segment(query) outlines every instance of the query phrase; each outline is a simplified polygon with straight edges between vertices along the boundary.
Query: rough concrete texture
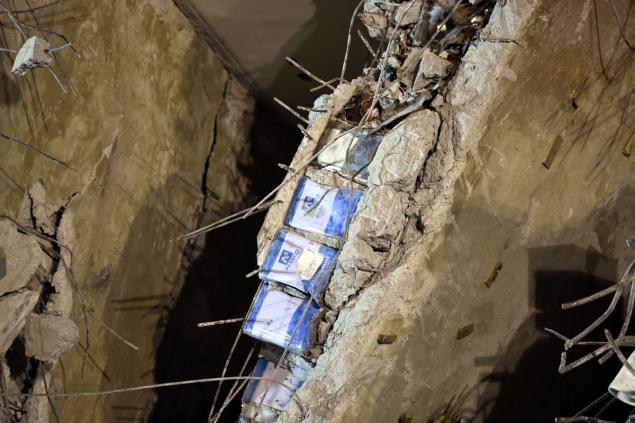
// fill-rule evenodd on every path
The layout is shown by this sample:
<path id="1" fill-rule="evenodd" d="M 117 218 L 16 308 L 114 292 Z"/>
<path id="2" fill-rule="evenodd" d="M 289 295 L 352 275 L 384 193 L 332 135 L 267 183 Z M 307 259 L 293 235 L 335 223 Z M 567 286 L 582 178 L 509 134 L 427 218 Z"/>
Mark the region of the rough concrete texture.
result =
<path id="1" fill-rule="evenodd" d="M 41 361 L 52 362 L 56 360 L 76 344 L 79 340 L 79 331 L 76 324 L 70 319 L 66 317 L 44 314 L 31 313 L 27 317 L 26 325 L 24 330 L 25 350 L 27 356 L 36 358 Z"/>
<path id="2" fill-rule="evenodd" d="M 355 220 L 351 223 L 349 231 L 349 238 L 359 238 L 367 243 L 375 250 L 385 252 L 391 249 L 406 224 L 405 208 L 408 202 L 408 195 L 387 185 L 369 187 L 359 204 Z"/>
<path id="3" fill-rule="evenodd" d="M 385 135 L 372 162 L 368 168 L 369 173 L 368 182 L 374 185 L 388 185 L 398 190 L 406 192 L 412 192 L 425 160 L 435 144 L 437 138 L 440 121 L 438 116 L 434 111 L 424 110 L 412 114 L 396 127 Z"/>
<path id="4" fill-rule="evenodd" d="M 371 246 L 361 239 L 357 238 L 351 238 L 343 247 L 337 263 L 332 279 L 325 292 L 325 301 L 328 306 L 335 310 L 337 310 L 352 296 L 359 292 L 362 287 L 369 281 L 382 264 L 384 255 L 374 251 Z"/>
<path id="5" fill-rule="evenodd" d="M 26 318 L 33 309 L 37 302 L 39 297 L 39 293 L 35 291 L 26 290 L 21 292 L 10 294 L 0 297 L 0 355 L 4 355 L 26 323 Z"/>
<path id="6" fill-rule="evenodd" d="M 22 397 L 15 395 L 21 392 L 20 386 L 11 377 L 11 370 L 4 356 L 0 363 L 1 368 L 0 377 L 4 392 L 15 396 L 0 397 L 0 422 L 11 422 L 12 416 L 11 410 L 18 410 L 22 408 Z"/>
<path id="7" fill-rule="evenodd" d="M 26 398 L 24 406 L 24 417 L 20 421 L 26 423 L 45 423 L 51 421 L 51 418 L 49 417 L 50 403 L 48 398 L 44 396 Z M 36 376 L 33 385 L 33 393 L 38 394 L 46 394 L 51 383 L 51 373 L 44 371 L 40 371 Z"/>
<path id="8" fill-rule="evenodd" d="M 580 274 L 611 281 L 617 278 L 632 258 L 623 241 L 635 232 L 632 214 L 635 189 L 635 163 L 620 152 L 634 129 L 632 91 L 634 81 L 633 56 L 620 39 L 608 4 L 598 10 L 602 50 L 598 50 L 592 23 L 592 1 L 557 1 L 499 3 L 482 38 L 513 40 L 517 42 L 481 41 L 471 46 L 443 102 L 437 101 L 443 125 L 434 152 L 427 162 L 420 189 L 415 195 L 421 230 L 411 227 L 399 264 L 388 267 L 342 309 L 309 381 L 297 393 L 307 413 L 300 417 L 296 406 L 290 404 L 281 421 L 340 422 L 428 421 L 463 391 L 462 413 L 476 421 L 516 421 L 518 416 L 533 416 L 534 421 L 551 421 L 558 409 L 544 381 L 556 377 L 559 349 L 543 350 L 546 304 L 581 296 Z M 540 164 L 550 141 L 559 133 L 564 141 L 550 170 Z M 516 380 L 509 372 L 536 359 L 540 364 Z M 483 284 L 499 259 L 503 267 L 490 289 Z M 457 329 L 474 323 L 474 333 L 457 341 Z M 395 336 L 395 343 L 377 343 L 378 335 Z M 541 387 L 529 402 L 525 396 L 531 386 Z M 579 275 L 577 280 L 563 281 L 563 272 Z M 557 309 L 552 316 L 561 321 L 565 312 Z M 602 53 L 607 80 L 597 56 Z M 578 319 L 568 332 L 581 329 Z M 490 376 L 503 374 L 505 384 Z M 583 382 L 570 388 L 580 391 Z"/>
<path id="9" fill-rule="evenodd" d="M 205 43 L 197 36 L 188 22 L 170 0 L 130 1 L 67 0 L 46 9 L 46 24 L 69 38 L 81 53 L 80 59 L 67 49 L 57 55 L 69 76 L 76 95 L 65 95 L 49 73 L 39 68 L 23 79 L 8 74 L 12 64 L 5 54 L 1 60 L 3 90 L 0 100 L 0 131 L 40 149 L 66 163 L 67 167 L 21 146 L 0 140 L 0 214 L 19 216 L 23 198 L 28 190 L 40 206 L 32 212 L 38 231 L 47 232 L 51 210 L 58 212 L 56 239 L 68 249 L 61 249 L 87 306 L 103 321 L 140 348 L 134 352 L 89 317 L 86 321 L 75 297 L 73 316 L 81 335 L 80 346 L 72 349 L 62 357 L 64 372 L 58 366 L 48 388 L 55 391 L 78 391 L 152 383 L 154 353 L 162 332 L 158 324 L 169 298 L 178 285 L 184 244 L 174 240 L 195 227 L 202 207 L 211 214 L 225 215 L 244 207 L 249 186 L 242 170 L 249 166 L 248 130 L 253 102 L 243 87 L 230 77 Z M 77 398 L 57 404 L 60 421 L 79 421 L 89 414 L 94 422 L 116 421 L 116 407 L 123 399 L 113 398 Z M 144 415 L 152 392 L 127 394 L 124 405 L 138 407 Z M 70 299 L 53 297 L 52 313 L 64 315 Z M 55 274 L 52 283 L 69 285 L 67 276 Z M 7 33 L 8 44 L 17 43 L 19 34 Z M 25 9 L 24 1 L 15 1 L 15 9 Z"/>
<path id="10" fill-rule="evenodd" d="M 444 78 L 453 64 L 451 62 L 439 56 L 428 49 L 423 49 L 419 70 L 417 77 L 418 78 L 422 76 L 427 78 L 436 77 Z"/>
<path id="11" fill-rule="evenodd" d="M 36 238 L 20 233 L 14 225 L 8 221 L 0 221 L 0 248 L 4 250 L 5 272 L 4 277 L 0 279 L 0 298 L 5 294 L 20 290 L 28 285 L 32 278 L 36 277 L 37 274 L 44 275 L 48 273 L 52 264 L 50 257 L 44 253 Z"/>

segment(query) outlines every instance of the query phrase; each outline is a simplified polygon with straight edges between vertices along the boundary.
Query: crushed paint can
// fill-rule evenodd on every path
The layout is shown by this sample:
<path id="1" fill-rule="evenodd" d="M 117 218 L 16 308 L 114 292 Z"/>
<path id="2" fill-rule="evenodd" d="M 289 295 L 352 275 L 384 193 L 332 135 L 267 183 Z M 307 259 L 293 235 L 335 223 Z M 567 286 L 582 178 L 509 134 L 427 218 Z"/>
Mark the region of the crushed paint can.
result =
<path id="1" fill-rule="evenodd" d="M 362 132 L 355 132 L 344 135 L 340 135 L 344 132 L 340 129 L 332 129 L 326 140 L 327 148 L 319 154 L 317 160 L 324 168 L 338 173 L 345 177 L 353 177 L 354 180 L 361 183 L 366 183 L 368 176 L 368 166 L 374 157 L 377 149 L 383 138 L 377 135 L 369 135 Z"/>
<path id="2" fill-rule="evenodd" d="M 248 421 L 264 421 L 272 417 L 277 417 L 277 411 L 282 411 L 287 404 L 292 400 L 294 392 L 302 386 L 306 377 L 306 371 L 296 366 L 276 368 L 276 363 L 260 356 L 250 377 L 258 378 L 249 381 L 242 398 L 242 418 Z"/>
<path id="3" fill-rule="evenodd" d="M 340 238 L 344 236 L 348 225 L 356 210 L 363 193 L 342 188 L 319 184 L 306 177 L 301 179 L 288 208 L 284 223 L 289 226 L 306 231 Z"/>
<path id="4" fill-rule="evenodd" d="M 334 249 L 307 239 L 297 234 L 284 230 L 280 230 L 272 242 L 264 262 L 259 271 L 259 276 L 262 280 L 278 282 L 290 286 L 310 295 L 315 294 L 317 297 L 329 280 L 334 268 L 334 259 L 337 253 Z"/>
<path id="5" fill-rule="evenodd" d="M 635 406 L 635 375 L 632 374 L 626 366 L 622 366 L 622 367 L 615 378 L 609 386 L 608 391 L 612 395 L 621 401 L 632 406 Z M 635 367 L 635 351 L 632 352 L 627 361 L 631 366 Z"/>
<path id="6" fill-rule="evenodd" d="M 264 282 L 256 295 L 256 299 L 245 323 L 243 332 L 247 335 L 259 340 L 284 348 L 288 347 L 291 352 L 304 355 L 312 343 L 313 319 L 318 310 L 316 303 L 303 298 L 294 297 L 272 287 Z"/>

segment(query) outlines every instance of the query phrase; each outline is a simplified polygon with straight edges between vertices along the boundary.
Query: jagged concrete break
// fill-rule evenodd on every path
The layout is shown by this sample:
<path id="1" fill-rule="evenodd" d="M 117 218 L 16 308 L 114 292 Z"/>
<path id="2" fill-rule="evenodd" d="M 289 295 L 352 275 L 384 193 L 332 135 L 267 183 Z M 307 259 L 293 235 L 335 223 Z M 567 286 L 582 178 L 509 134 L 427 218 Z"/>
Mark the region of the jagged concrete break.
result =
<path id="1" fill-rule="evenodd" d="M 20 145 L 0 140 L 0 214 L 11 216 L 35 234 L 52 237 L 48 251 L 58 259 L 51 274 L 46 275 L 37 311 L 64 316 L 73 299 L 59 295 L 77 284 L 72 317 L 80 332 L 80 342 L 60 358 L 47 387 L 52 391 L 86 391 L 153 383 L 154 357 L 162 332 L 161 324 L 165 309 L 180 283 L 184 244 L 176 239 L 196 226 L 201 210 L 223 216 L 244 207 L 252 194 L 244 170 L 251 164 L 248 137 L 253 101 L 242 86 L 233 79 L 171 0 L 119 1 L 67 0 L 46 8 L 46 25 L 66 35 L 81 54 L 80 59 L 67 49 L 56 53 L 70 78 L 76 95 L 64 95 L 50 73 L 38 68 L 22 79 L 9 74 L 12 58 L 3 53 L 0 59 L 0 73 L 3 84 L 0 97 L 0 130 L 59 159 L 59 163 Z M 61 421 L 80 421 L 111 422 L 120 419 L 141 418 L 148 414 L 152 392 L 139 392 L 120 397 L 53 400 Z M 52 370 L 40 362 L 62 353 L 28 336 L 27 352 L 37 358 L 39 376 Z M 79 295 L 97 317 L 140 348 L 133 350 L 84 313 L 79 305 Z M 9 260 L 9 272 L 0 282 L 16 280 L 9 289 L 19 288 L 25 278 L 15 274 Z M 17 31 L 3 34 L 10 46 L 20 41 Z M 57 333 L 66 343 L 74 334 L 61 331 Z M 25 1 L 14 1 L 12 7 L 26 9 Z M 41 392 L 42 382 L 31 381 Z M 47 400 L 43 410 L 51 411 Z M 13 253 L 3 244 L 6 255 Z"/>

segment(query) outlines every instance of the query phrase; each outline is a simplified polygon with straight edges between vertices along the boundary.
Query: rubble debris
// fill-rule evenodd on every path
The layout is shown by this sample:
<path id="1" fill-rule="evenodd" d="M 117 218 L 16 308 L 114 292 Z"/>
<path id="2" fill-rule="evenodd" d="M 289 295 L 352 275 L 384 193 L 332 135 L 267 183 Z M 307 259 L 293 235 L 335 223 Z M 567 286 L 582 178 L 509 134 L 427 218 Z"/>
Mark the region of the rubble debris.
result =
<path id="1" fill-rule="evenodd" d="M 13 64 L 12 73 L 23 77 L 36 68 L 49 67 L 53 60 L 53 56 L 50 52 L 51 47 L 49 42 L 36 36 L 33 36 L 28 39 L 19 50 Z"/>
<path id="2" fill-rule="evenodd" d="M 412 87 L 414 83 L 421 60 L 423 52 L 423 49 L 418 47 L 413 47 L 410 52 L 406 57 L 401 67 L 397 71 L 397 76 L 402 83 L 407 87 Z"/>
<path id="3" fill-rule="evenodd" d="M 261 356 L 250 376 L 263 379 L 250 380 L 243 395 L 241 418 L 245 421 L 272 422 L 277 418 L 279 413 L 292 400 L 294 391 L 301 387 L 306 377 L 306 371 L 298 366 L 287 363 L 287 367 L 276 367 L 276 363 Z"/>
<path id="4" fill-rule="evenodd" d="M 498 260 L 490 272 L 489 276 L 488 277 L 484 283 L 487 288 L 490 288 L 491 286 L 497 278 L 499 273 L 503 266 L 502 261 Z"/>
<path id="5" fill-rule="evenodd" d="M 256 300 L 249 314 L 243 330 L 246 335 L 283 348 L 287 348 L 292 352 L 302 355 L 306 353 L 313 342 L 312 338 L 313 328 L 313 318 L 319 309 L 314 302 L 291 296 L 272 287 L 264 282 L 256 295 Z"/>
<path id="6" fill-rule="evenodd" d="M 423 78 L 437 78 L 441 79 L 447 76 L 453 64 L 449 61 L 434 53 L 428 48 L 422 50 L 419 71 L 416 78 L 418 79 Z"/>
<path id="7" fill-rule="evenodd" d="M 401 27 L 412 25 L 418 22 L 420 18 L 421 10 L 423 6 L 422 0 L 412 0 L 414 1 L 401 3 L 397 8 L 392 19 L 393 23 Z"/>
<path id="8" fill-rule="evenodd" d="M 308 294 L 318 295 L 328 281 L 333 267 L 331 263 L 336 255 L 336 251 L 329 247 L 314 242 L 294 233 L 284 230 L 280 230 L 271 245 L 264 263 L 260 268 L 259 276 L 262 280 L 279 282 L 290 286 Z"/>
<path id="9" fill-rule="evenodd" d="M 303 178 L 299 183 L 290 204 L 284 223 L 289 226 L 307 231 L 340 238 L 344 236 L 345 230 L 356 211 L 358 202 L 362 196 L 362 192 L 352 191 L 342 188 L 325 186 L 317 183 L 307 178 Z"/>
<path id="10" fill-rule="evenodd" d="M 11 222 L 5 220 L 0 222 L 0 245 L 4 250 L 3 264 L 4 272 L 0 272 L 7 274 L 0 281 L 0 295 L 17 291 L 27 286 L 33 278 L 43 279 L 45 275 L 49 273 L 52 263 L 50 258 L 42 249 L 36 238 L 19 232 Z"/>
<path id="11" fill-rule="evenodd" d="M 333 129 L 327 135 L 325 145 L 331 145 L 318 155 L 318 162 L 327 169 L 334 171 L 346 177 L 351 177 L 358 182 L 364 183 L 368 176 L 368 172 L 367 167 L 372 160 L 378 147 L 382 140 L 382 136 L 374 136 L 359 132 L 342 135 L 343 131 L 340 129 Z"/>
<path id="12" fill-rule="evenodd" d="M 388 20 L 384 14 L 380 13 L 361 12 L 358 16 L 361 21 L 367 28 L 371 37 L 376 39 L 383 37 L 386 33 L 388 26 Z"/>
<path id="13" fill-rule="evenodd" d="M 73 321 L 67 317 L 44 314 L 40 314 L 30 313 L 27 318 L 24 335 L 25 343 L 26 355 L 37 359 L 41 361 L 53 362 L 76 344 L 79 340 L 79 330 Z"/>
<path id="14" fill-rule="evenodd" d="M 21 292 L 10 294 L 0 297 L 0 356 L 4 355 L 11 345 L 16 337 L 25 325 L 27 316 L 34 308 L 39 298 L 39 292 L 27 290 Z"/>

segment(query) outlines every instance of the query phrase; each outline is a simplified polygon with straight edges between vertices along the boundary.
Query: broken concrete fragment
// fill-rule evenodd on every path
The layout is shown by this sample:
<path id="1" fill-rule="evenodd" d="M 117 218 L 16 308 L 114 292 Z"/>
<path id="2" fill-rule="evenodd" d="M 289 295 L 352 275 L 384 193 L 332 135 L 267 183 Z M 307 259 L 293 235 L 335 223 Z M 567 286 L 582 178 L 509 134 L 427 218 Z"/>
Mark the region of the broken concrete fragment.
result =
<path id="1" fill-rule="evenodd" d="M 47 274 L 51 266 L 52 262 L 49 256 L 44 253 L 35 237 L 19 233 L 14 225 L 8 221 L 0 221 L 0 248 L 4 249 L 3 264 L 0 264 L 0 274 L 7 274 L 0 279 L 0 295 L 20 290 L 28 285 L 32 278 Z"/>
<path id="2" fill-rule="evenodd" d="M 49 53 L 50 45 L 47 41 L 35 36 L 28 39 L 20 49 L 13 64 L 12 73 L 21 76 L 28 74 L 32 70 L 39 67 L 48 67 L 53 60 L 53 56 Z"/>
<path id="3" fill-rule="evenodd" d="M 447 12 L 451 11 L 454 7 L 456 4 L 457 0 L 436 0 L 436 3 L 440 6 Z"/>
<path id="4" fill-rule="evenodd" d="M 29 187 L 28 192 L 30 203 L 30 212 L 38 229 L 50 236 L 54 236 L 57 225 L 57 213 L 62 205 L 48 197 L 44 184 L 40 181 L 37 181 Z"/>
<path id="5" fill-rule="evenodd" d="M 408 202 L 408 195 L 387 185 L 370 187 L 360 202 L 358 209 L 358 214 L 351 225 L 349 238 L 359 237 L 364 240 L 374 249 L 378 251 L 388 251 L 395 241 L 407 222 L 404 211 Z"/>
<path id="6" fill-rule="evenodd" d="M 26 355 L 42 361 L 53 361 L 57 359 L 75 345 L 79 340 L 79 330 L 73 321 L 67 317 L 44 314 L 38 314 L 32 313 L 28 316 L 25 331 L 25 343 Z"/>
<path id="7" fill-rule="evenodd" d="M 15 338 L 24 326 L 27 315 L 32 311 L 39 298 L 39 293 L 34 291 L 24 291 L 18 293 L 4 296 L 0 298 L 0 356 L 4 355 L 13 342 Z"/>
<path id="8" fill-rule="evenodd" d="M 363 12 L 358 15 L 363 24 L 368 28 L 369 34 L 372 38 L 380 38 L 384 36 L 386 32 L 388 25 L 388 21 L 385 15 L 380 13 L 375 13 Z"/>
<path id="9" fill-rule="evenodd" d="M 401 3 L 398 7 L 395 13 L 394 20 L 395 24 L 399 24 L 400 27 L 402 27 L 414 24 L 418 22 L 420 17 L 421 9 L 423 4 L 422 0 L 413 0 L 415 1 Z"/>
<path id="10" fill-rule="evenodd" d="M 375 252 L 367 243 L 360 239 L 352 237 L 345 244 L 340 255 L 337 268 L 325 294 L 325 301 L 332 309 L 338 309 L 349 297 L 357 292 L 371 279 L 373 274 L 381 265 L 384 258 L 382 254 Z"/>
<path id="11" fill-rule="evenodd" d="M 422 53 L 421 61 L 417 77 L 417 79 L 422 78 L 433 78 L 431 77 L 443 78 L 447 75 L 452 64 L 453 63 L 435 54 L 429 49 L 424 49 Z"/>
<path id="12" fill-rule="evenodd" d="M 372 272 L 379 268 L 383 259 L 383 255 L 374 251 L 367 243 L 359 239 L 351 238 L 345 245 L 345 247 L 340 255 L 337 265 L 346 271 L 356 270 L 358 269 Z"/>
<path id="13" fill-rule="evenodd" d="M 382 5 L 384 0 L 366 0 L 363 7 L 363 11 L 365 12 L 380 13 L 384 13 L 383 9 L 380 8 L 379 5 Z"/>
<path id="14" fill-rule="evenodd" d="M 73 302 L 73 295 L 71 282 L 64 267 L 65 266 L 60 266 L 53 276 L 51 284 L 56 291 L 50 295 L 49 300 L 46 306 L 46 313 L 60 316 L 69 317 L 72 310 Z"/>
<path id="15" fill-rule="evenodd" d="M 416 182 L 426 158 L 434 146 L 441 120 L 435 112 L 428 110 L 422 110 L 411 115 L 386 135 L 378 148 L 374 158 L 368 169 L 369 173 L 368 182 L 374 185 L 389 185 L 398 190 L 406 192 L 414 191 Z"/>
<path id="16" fill-rule="evenodd" d="M 407 87 L 411 87 L 413 85 L 417 70 L 418 67 L 421 60 L 422 54 L 423 49 L 418 47 L 413 47 L 410 52 L 404 61 L 401 67 L 397 72 L 398 79 Z"/>

